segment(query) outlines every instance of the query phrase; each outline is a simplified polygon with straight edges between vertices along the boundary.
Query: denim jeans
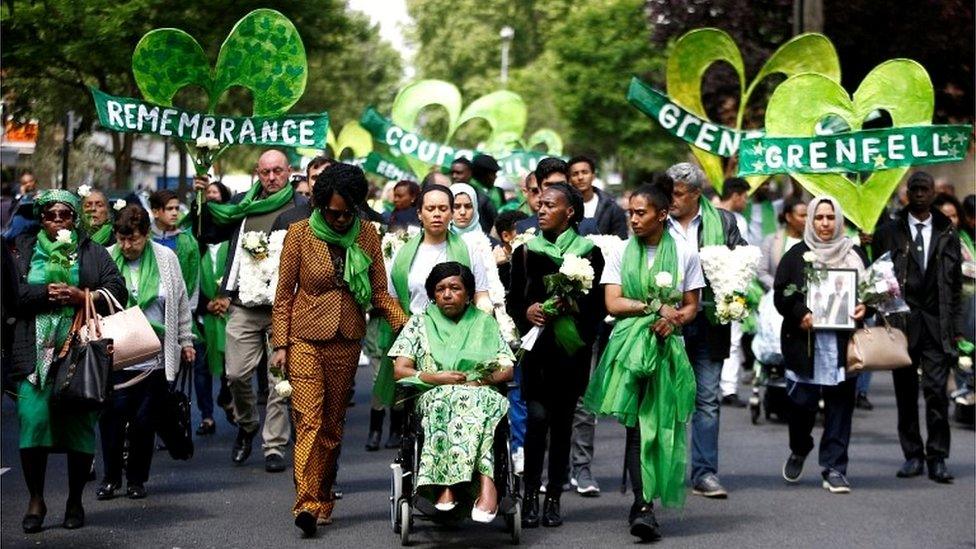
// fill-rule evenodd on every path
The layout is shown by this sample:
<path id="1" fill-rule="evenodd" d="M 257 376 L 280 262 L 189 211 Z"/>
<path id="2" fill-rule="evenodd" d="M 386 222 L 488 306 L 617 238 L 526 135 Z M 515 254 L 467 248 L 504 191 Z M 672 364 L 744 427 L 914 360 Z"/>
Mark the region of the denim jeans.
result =
<path id="1" fill-rule="evenodd" d="M 524 447 L 526 427 L 527 411 L 526 403 L 522 397 L 521 390 L 521 365 L 516 365 L 514 369 L 514 381 L 517 386 L 508 392 L 508 398 L 510 405 L 508 417 L 509 419 L 511 439 L 511 448 L 513 452 L 520 448 Z"/>
<path id="2" fill-rule="evenodd" d="M 718 449 L 721 389 L 720 384 L 723 361 L 712 360 L 709 355 L 709 346 L 705 331 L 709 329 L 708 321 L 704 313 L 700 311 L 695 320 L 684 328 L 685 346 L 696 377 L 696 408 L 692 418 L 692 462 L 691 479 L 694 484 L 707 474 L 718 474 Z"/>
<path id="3" fill-rule="evenodd" d="M 872 372 L 868 371 L 862 371 L 857 377 L 856 387 L 856 391 L 857 395 L 867 395 L 869 390 L 872 374 Z"/>
<path id="4" fill-rule="evenodd" d="M 209 370 L 206 358 L 206 345 L 202 342 L 195 342 L 194 345 L 196 355 L 194 363 L 194 390 L 196 397 L 196 403 L 201 415 L 201 419 L 213 419 L 213 410 L 214 406 L 213 395 L 213 376 Z"/>

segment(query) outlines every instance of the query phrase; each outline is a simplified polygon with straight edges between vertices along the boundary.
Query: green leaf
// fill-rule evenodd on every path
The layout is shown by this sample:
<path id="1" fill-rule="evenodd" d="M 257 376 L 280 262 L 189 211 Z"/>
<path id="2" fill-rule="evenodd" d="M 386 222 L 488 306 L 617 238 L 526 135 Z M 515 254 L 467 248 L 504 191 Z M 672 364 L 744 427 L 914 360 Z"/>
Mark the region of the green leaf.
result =
<path id="1" fill-rule="evenodd" d="M 347 149 L 351 151 L 354 158 L 361 158 L 366 156 L 373 151 L 373 139 L 370 133 L 364 128 L 355 119 L 346 123 L 340 131 L 337 140 L 333 135 L 333 141 L 329 144 L 332 148 L 335 159 L 339 159 L 342 153 Z"/>
<path id="2" fill-rule="evenodd" d="M 161 28 L 146 33 L 137 44 L 134 50 L 132 60 L 132 69 L 136 84 L 147 101 L 165 106 L 171 106 L 174 97 L 181 88 L 190 85 L 197 85 L 207 92 L 209 101 L 213 101 L 214 96 L 210 65 L 203 50 L 197 41 L 182 30 L 170 28 Z"/>
<path id="3" fill-rule="evenodd" d="M 525 103 L 519 95 L 509 91 L 501 90 L 480 97 L 466 107 L 455 124 L 448 133 L 451 137 L 458 127 L 475 118 L 480 118 L 486 121 L 492 130 L 484 145 L 485 150 L 492 154 L 499 155 L 505 154 L 517 148 L 526 124 L 527 114 Z"/>
<path id="4" fill-rule="evenodd" d="M 805 137 L 814 135 L 817 123 L 830 115 L 843 119 L 853 131 L 860 129 L 867 116 L 875 110 L 885 110 L 890 114 L 893 127 L 931 124 L 934 107 L 934 91 L 927 72 L 919 63 L 906 59 L 893 59 L 878 65 L 867 75 L 853 95 L 853 100 L 839 84 L 822 75 L 809 73 L 790 77 L 775 90 L 767 107 L 765 121 L 767 135 Z M 853 182 L 845 174 L 791 174 L 801 185 L 814 195 L 831 195 L 839 201 L 846 217 L 866 233 L 872 233 L 880 215 L 908 168 L 902 167 L 875 172 L 863 181 Z"/>
<path id="5" fill-rule="evenodd" d="M 307 75 L 307 64 L 304 46 L 297 30 L 289 19 L 277 11 L 266 9 L 259 9 L 251 12 L 237 23 L 221 47 L 215 70 L 215 90 L 218 96 L 233 86 L 241 86 L 251 91 L 253 100 L 253 115 L 258 116 L 272 116 L 284 113 L 299 100 L 305 90 Z"/>
<path id="6" fill-rule="evenodd" d="M 561 136 L 553 130 L 546 128 L 540 128 L 531 135 L 526 142 L 526 149 L 531 150 L 540 145 L 545 145 L 547 154 L 559 156 L 563 154 L 563 141 Z"/>
<path id="7" fill-rule="evenodd" d="M 447 111 L 448 119 L 448 132 L 443 138 L 445 143 L 455 129 L 461 111 L 462 101 L 460 91 L 451 83 L 439 80 L 420 80 L 407 85 L 398 92 L 391 110 L 391 118 L 393 122 L 407 131 L 418 133 L 418 117 L 424 109 L 433 106 L 441 106 Z M 407 157 L 407 161 L 416 175 L 421 178 L 429 168 L 427 164 L 413 158 Z"/>

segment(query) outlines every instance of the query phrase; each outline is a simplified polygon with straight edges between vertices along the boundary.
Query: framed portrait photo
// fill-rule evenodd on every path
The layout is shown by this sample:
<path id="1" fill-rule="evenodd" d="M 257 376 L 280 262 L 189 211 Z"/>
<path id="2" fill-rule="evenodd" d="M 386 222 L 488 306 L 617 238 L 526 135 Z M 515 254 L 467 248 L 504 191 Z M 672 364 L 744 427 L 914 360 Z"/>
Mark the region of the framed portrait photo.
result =
<path id="1" fill-rule="evenodd" d="M 853 269 L 818 269 L 817 282 L 809 281 L 806 296 L 806 303 L 813 316 L 813 326 L 815 330 L 854 330 L 856 326 L 852 317 L 857 303 L 857 294 L 858 272 Z"/>

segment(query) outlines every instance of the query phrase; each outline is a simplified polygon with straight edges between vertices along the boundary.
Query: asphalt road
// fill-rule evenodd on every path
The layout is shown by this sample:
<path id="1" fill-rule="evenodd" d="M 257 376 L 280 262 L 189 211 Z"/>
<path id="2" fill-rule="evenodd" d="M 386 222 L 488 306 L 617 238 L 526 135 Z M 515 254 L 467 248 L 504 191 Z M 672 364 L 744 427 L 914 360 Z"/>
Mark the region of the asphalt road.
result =
<path id="1" fill-rule="evenodd" d="M 820 487 L 819 469 L 810 456 L 801 485 L 785 485 L 779 473 L 788 452 L 785 425 L 771 423 L 751 425 L 748 410 L 723 408 L 720 475 L 731 496 L 725 501 L 711 501 L 690 494 L 684 509 L 658 511 L 664 539 L 655 545 L 662 547 L 861 547 L 910 548 L 974 547 L 974 431 L 953 426 L 950 468 L 957 481 L 951 486 L 937 485 L 924 477 L 902 480 L 893 475 L 902 462 L 895 429 L 895 407 L 890 375 L 877 375 L 872 390 L 875 411 L 856 411 L 848 475 L 854 491 L 849 495 L 830 495 Z M 145 500 L 132 501 L 123 497 L 104 502 L 94 500 L 95 483 L 89 483 L 84 501 L 88 526 L 78 531 L 61 529 L 66 485 L 63 456 L 50 459 L 46 499 L 49 511 L 43 532 L 28 537 L 19 526 L 28 501 L 17 452 L 17 420 L 10 399 L 3 399 L 0 492 L 0 544 L 5 547 L 303 547 L 324 544 L 340 547 L 390 547 L 400 545 L 388 522 L 389 467 L 393 450 L 368 453 L 363 450 L 367 429 L 369 368 L 360 368 L 355 407 L 350 409 L 340 475 L 346 494 L 336 507 L 334 525 L 320 528 L 317 539 L 303 540 L 292 522 L 293 485 L 290 472 L 267 474 L 258 447 L 247 464 L 239 467 L 229 462 L 234 430 L 219 418 L 217 435 L 197 439 L 196 456 L 189 462 L 173 462 L 165 452 L 156 454 Z M 523 545 L 562 547 L 623 547 L 635 544 L 624 523 L 632 496 L 619 494 L 624 430 L 612 419 L 599 423 L 594 472 L 605 492 L 597 499 L 585 499 L 569 493 L 563 496 L 564 527 L 524 531 Z M 488 526 L 467 522 L 452 530 L 420 522 L 413 540 L 418 547 L 495 547 L 509 544 L 500 519 Z"/>

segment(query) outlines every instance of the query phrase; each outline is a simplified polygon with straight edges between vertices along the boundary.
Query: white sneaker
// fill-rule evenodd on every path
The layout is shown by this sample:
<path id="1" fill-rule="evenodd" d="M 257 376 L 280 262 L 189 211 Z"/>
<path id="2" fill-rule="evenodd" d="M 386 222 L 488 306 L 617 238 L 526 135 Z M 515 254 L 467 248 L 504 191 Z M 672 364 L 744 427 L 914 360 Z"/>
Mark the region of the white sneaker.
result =
<path id="1" fill-rule="evenodd" d="M 523 474 L 524 470 L 524 463 L 525 459 L 524 452 L 524 448 L 519 447 L 512 454 L 512 461 L 513 473 L 517 475 Z"/>
<path id="2" fill-rule="evenodd" d="M 450 501 L 452 502 L 440 503 L 435 503 L 435 508 L 439 511 L 444 512 L 448 512 L 454 509 L 457 505 L 457 501 Z"/>

